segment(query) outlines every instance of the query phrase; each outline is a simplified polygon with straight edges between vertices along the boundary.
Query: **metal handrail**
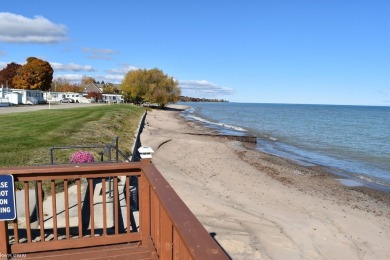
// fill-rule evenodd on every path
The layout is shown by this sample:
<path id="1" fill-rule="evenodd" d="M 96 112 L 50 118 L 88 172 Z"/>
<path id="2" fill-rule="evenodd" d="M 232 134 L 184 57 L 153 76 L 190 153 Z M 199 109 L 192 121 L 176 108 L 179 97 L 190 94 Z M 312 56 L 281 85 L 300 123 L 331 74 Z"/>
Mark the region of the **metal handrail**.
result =
<path id="1" fill-rule="evenodd" d="M 99 153 L 101 157 L 101 162 L 105 161 L 104 160 L 104 155 L 108 153 L 108 160 L 110 161 L 112 160 L 111 153 L 111 149 L 115 149 L 116 153 L 115 160 L 117 162 L 119 162 L 119 155 L 121 155 L 125 161 L 129 161 L 129 159 L 119 148 L 118 142 L 119 138 L 120 137 L 115 137 L 111 143 L 107 145 L 86 145 L 70 146 L 66 146 L 50 147 L 50 164 L 54 165 L 54 153 L 53 155 L 54 150 L 76 149 L 95 148 L 103 148 L 103 151 Z"/>

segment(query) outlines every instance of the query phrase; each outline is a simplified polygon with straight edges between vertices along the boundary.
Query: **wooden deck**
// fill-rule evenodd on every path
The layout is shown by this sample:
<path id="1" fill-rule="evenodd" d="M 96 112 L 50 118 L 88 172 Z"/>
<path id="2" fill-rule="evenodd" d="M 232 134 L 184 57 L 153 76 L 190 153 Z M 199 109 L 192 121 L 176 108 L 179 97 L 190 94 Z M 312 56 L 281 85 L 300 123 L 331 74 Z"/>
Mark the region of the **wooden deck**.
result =
<path id="1" fill-rule="evenodd" d="M 26 254 L 26 258 L 39 259 L 229 259 L 229 257 L 204 228 L 148 158 L 140 162 L 46 166 L 7 168 L 0 168 L 0 174 L 11 174 L 18 185 L 23 187 L 23 200 L 17 199 L 19 205 L 16 219 L 10 224 L 0 220 L 0 251 L 1 255 Z M 35 188 L 37 203 L 34 216 L 30 201 L 36 197 L 30 195 L 32 183 L 36 183 Z M 63 183 L 63 192 L 55 192 L 59 181 Z M 134 204 L 131 199 L 134 195 L 139 205 Z M 112 186 L 112 193 L 108 192 Z"/>
<path id="2" fill-rule="evenodd" d="M 158 259 L 158 257 L 151 241 L 149 241 L 147 245 L 140 245 L 137 243 L 130 243 L 109 245 L 97 247 L 88 247 L 76 249 L 69 249 L 45 252 L 31 253 L 26 256 L 26 259 L 30 259 L 49 260 L 53 259 L 60 260 L 70 260 L 103 259 L 121 259 L 126 260 L 130 259 L 135 260 L 147 260 Z"/>

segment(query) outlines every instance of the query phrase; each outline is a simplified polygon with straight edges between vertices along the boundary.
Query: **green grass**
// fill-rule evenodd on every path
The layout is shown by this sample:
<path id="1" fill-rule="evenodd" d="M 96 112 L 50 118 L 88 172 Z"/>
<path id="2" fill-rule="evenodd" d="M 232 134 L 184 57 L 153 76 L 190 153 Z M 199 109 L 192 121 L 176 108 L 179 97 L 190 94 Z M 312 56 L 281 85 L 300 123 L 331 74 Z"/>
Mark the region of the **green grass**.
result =
<path id="1" fill-rule="evenodd" d="M 142 108 L 125 105 L 97 106 L 80 108 L 47 110 L 0 115 L 0 167 L 41 165 L 50 164 L 50 147 L 60 146 L 91 145 L 97 144 L 104 145 L 111 143 L 115 137 L 119 136 L 119 148 L 125 153 L 129 155 L 134 139 L 134 135 L 140 119 L 145 110 Z M 67 163 L 71 152 L 75 152 L 70 150 L 60 151 L 55 149 L 55 163 Z M 99 154 L 97 150 L 91 152 L 95 155 Z"/>

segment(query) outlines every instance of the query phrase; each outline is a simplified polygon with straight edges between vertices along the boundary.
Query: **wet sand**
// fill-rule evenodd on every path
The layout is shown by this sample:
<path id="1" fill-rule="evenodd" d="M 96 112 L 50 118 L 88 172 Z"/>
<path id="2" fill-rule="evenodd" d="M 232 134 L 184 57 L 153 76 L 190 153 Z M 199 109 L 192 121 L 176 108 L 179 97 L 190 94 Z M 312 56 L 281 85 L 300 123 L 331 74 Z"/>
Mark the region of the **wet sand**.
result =
<path id="1" fill-rule="evenodd" d="M 191 122 L 185 121 L 179 114 L 180 106 L 172 106 L 167 110 L 153 110 L 148 112 L 145 128 L 141 136 L 142 145 L 151 146 L 155 152 L 152 161 L 195 215 L 210 233 L 216 233 L 215 238 L 233 259 L 390 259 L 390 194 L 363 187 L 343 186 L 332 173 L 321 167 L 304 167 L 288 160 L 254 150 L 251 145 L 216 137 L 190 134 L 194 133 L 207 133 L 211 131 Z"/>

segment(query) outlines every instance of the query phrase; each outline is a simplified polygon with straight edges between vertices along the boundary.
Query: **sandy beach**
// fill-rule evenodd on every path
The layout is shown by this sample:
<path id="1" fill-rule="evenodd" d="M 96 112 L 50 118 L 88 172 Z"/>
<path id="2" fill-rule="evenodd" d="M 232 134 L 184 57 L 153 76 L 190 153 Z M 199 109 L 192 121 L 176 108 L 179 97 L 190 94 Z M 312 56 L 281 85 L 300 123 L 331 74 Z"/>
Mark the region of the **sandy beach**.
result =
<path id="1" fill-rule="evenodd" d="M 390 259 L 390 194 L 361 187 L 349 187 L 341 185 L 334 175 L 319 167 L 304 167 L 287 160 L 256 151 L 249 145 L 216 137 L 195 135 L 198 133 L 207 133 L 211 131 L 193 123 L 185 121 L 179 114 L 180 106 L 173 106 L 167 110 L 153 110 L 148 112 L 141 139 L 142 145 L 152 147 L 155 152 L 152 161 L 195 215 L 210 233 L 215 233 L 215 239 L 233 259 Z"/>

